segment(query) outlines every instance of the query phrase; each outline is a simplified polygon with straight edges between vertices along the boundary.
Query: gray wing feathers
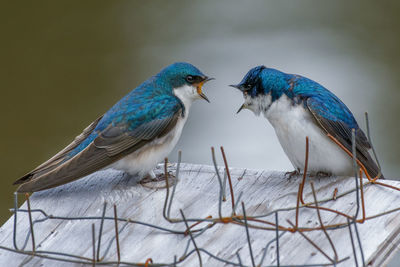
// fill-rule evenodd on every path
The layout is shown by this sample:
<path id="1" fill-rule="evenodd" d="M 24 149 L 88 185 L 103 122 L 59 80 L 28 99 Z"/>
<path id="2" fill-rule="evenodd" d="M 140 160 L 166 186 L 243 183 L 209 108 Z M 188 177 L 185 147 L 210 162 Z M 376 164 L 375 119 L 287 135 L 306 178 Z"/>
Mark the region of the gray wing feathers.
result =
<path id="1" fill-rule="evenodd" d="M 310 112 L 313 116 L 317 123 L 323 130 L 327 134 L 329 134 L 336 138 L 344 147 L 350 151 L 352 151 L 352 141 L 351 143 L 352 135 L 352 130 L 346 125 L 342 122 L 338 121 L 332 121 L 327 119 L 320 115 L 312 109 L 308 100 L 307 102 L 307 106 Z M 355 131 L 356 143 L 356 156 L 359 161 L 365 166 L 367 170 L 369 175 L 373 178 L 377 176 L 380 172 L 378 167 L 370 155 L 369 150 L 371 147 L 369 142 L 362 130 L 360 128 Z M 382 174 L 381 173 L 381 178 L 384 178 Z"/>
<path id="2" fill-rule="evenodd" d="M 138 143 L 142 141 L 148 141 L 152 140 L 163 132 L 170 124 L 175 125 L 178 118 L 179 113 L 177 113 L 173 116 L 162 119 L 157 119 L 141 125 L 134 130 L 129 132 L 123 127 L 116 129 L 113 128 L 107 129 L 102 133 L 94 141 L 94 145 L 98 148 L 103 148 L 107 150 L 107 155 L 111 157 L 116 155 L 120 153 L 130 147 L 134 146 Z"/>
<path id="3" fill-rule="evenodd" d="M 105 129 L 91 144 L 78 154 L 69 160 L 38 176 L 36 176 L 23 184 L 18 188 L 17 192 L 31 192 L 43 190 L 63 184 L 80 178 L 105 167 L 111 164 L 121 158 L 139 149 L 154 139 L 162 136 L 175 126 L 181 112 L 179 111 L 172 116 L 161 120 L 154 120 L 140 126 L 134 130 L 129 132 L 125 127 L 111 126 Z"/>
<path id="4" fill-rule="evenodd" d="M 50 188 L 78 179 L 95 171 L 107 165 L 109 158 L 106 154 L 105 150 L 97 148 L 91 145 L 70 160 L 54 169 L 50 172 L 29 181 L 23 184 L 18 188 L 17 192 L 31 192 L 38 191 Z M 97 157 L 93 157 L 94 154 Z"/>
<path id="5" fill-rule="evenodd" d="M 61 164 L 64 160 L 66 155 L 79 145 L 79 144 L 89 136 L 95 128 L 100 120 L 101 120 L 102 116 L 101 116 L 93 122 L 87 127 L 83 131 L 80 135 L 77 136 L 70 144 L 55 155 L 48 160 L 37 167 L 29 173 L 24 176 L 18 180 L 13 183 L 15 184 L 19 184 L 39 176 L 54 169 Z"/>

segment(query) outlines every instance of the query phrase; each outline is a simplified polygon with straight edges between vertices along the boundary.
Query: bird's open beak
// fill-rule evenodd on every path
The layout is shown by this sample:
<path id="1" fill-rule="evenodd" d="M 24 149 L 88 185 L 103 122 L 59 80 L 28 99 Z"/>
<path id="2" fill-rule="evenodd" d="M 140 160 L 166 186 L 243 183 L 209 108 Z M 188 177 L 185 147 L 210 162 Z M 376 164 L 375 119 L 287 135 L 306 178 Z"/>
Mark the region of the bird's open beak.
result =
<path id="1" fill-rule="evenodd" d="M 239 85 L 229 85 L 229 86 L 237 89 L 241 91 L 245 96 L 247 95 L 247 91 L 244 91 L 242 86 L 238 84 Z M 248 108 L 246 103 L 243 103 L 240 107 L 236 113 L 237 114 L 244 109 L 247 109 Z"/>
<path id="2" fill-rule="evenodd" d="M 231 87 L 241 90 L 240 87 L 240 85 L 228 85 Z"/>
<path id="3" fill-rule="evenodd" d="M 202 91 L 202 86 L 207 82 L 211 80 L 214 80 L 214 78 L 205 77 L 204 80 L 199 83 L 198 82 L 197 88 L 197 92 L 199 96 L 205 100 L 210 103 L 209 99 L 207 97 Z"/>
<path id="4" fill-rule="evenodd" d="M 243 103 L 238 110 L 236 114 L 238 114 L 242 109 L 246 109 L 247 107 L 248 106 L 244 103 Z"/>

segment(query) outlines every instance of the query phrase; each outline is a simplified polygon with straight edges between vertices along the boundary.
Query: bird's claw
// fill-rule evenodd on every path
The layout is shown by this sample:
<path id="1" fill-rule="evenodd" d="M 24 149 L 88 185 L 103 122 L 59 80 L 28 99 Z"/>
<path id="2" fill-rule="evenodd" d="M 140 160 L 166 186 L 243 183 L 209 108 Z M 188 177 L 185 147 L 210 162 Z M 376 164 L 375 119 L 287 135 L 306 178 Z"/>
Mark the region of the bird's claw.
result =
<path id="1" fill-rule="evenodd" d="M 293 170 L 295 171 L 290 171 L 285 173 L 285 177 L 288 179 L 290 179 L 294 176 L 300 175 L 300 172 L 297 170 Z"/>
<path id="2" fill-rule="evenodd" d="M 157 173 L 154 178 L 150 174 L 145 176 L 142 180 L 139 181 L 140 184 L 145 187 L 152 189 L 157 189 L 166 188 L 166 183 L 165 174 L 163 173 Z M 168 172 L 168 181 L 169 187 L 170 187 L 176 183 L 176 177 L 172 173 Z"/>

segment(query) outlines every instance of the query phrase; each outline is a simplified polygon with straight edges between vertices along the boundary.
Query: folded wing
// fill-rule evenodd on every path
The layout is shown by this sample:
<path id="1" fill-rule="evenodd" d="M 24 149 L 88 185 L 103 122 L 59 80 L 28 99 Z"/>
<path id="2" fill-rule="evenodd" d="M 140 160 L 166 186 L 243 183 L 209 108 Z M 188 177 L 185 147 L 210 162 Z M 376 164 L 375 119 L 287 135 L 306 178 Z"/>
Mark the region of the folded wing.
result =
<path id="1" fill-rule="evenodd" d="M 339 141 L 344 147 L 350 151 L 352 151 L 352 129 L 355 128 L 355 135 L 357 158 L 366 168 L 371 177 L 376 177 L 380 172 L 379 168 L 371 157 L 369 150 L 371 146 L 363 131 L 358 126 L 352 114 L 343 103 L 336 100 L 337 99 L 330 100 L 329 105 L 327 103 L 328 100 L 310 97 L 306 101 L 306 105 L 318 124 L 326 133 L 331 135 Z M 383 178 L 382 173 L 380 178 Z"/>
<path id="2" fill-rule="evenodd" d="M 95 121 L 88 127 L 68 146 L 49 160 L 44 163 L 31 172 L 15 182 L 16 185 L 22 183 L 17 192 L 31 192 L 43 190 L 70 182 L 101 169 L 111 164 L 121 158 L 139 149 L 148 143 L 157 138 L 161 137 L 170 131 L 175 125 L 182 111 L 182 107 L 177 103 L 167 103 L 161 108 L 158 106 L 147 110 L 147 114 L 150 120 L 143 120 L 139 125 L 135 119 L 135 113 L 127 114 L 122 115 L 128 117 L 135 127 L 133 130 L 129 122 L 117 123 L 110 122 L 106 128 L 98 132 L 97 137 L 84 149 L 68 160 L 68 154 L 93 133 L 97 131 L 96 126 L 102 123 L 100 118 Z"/>

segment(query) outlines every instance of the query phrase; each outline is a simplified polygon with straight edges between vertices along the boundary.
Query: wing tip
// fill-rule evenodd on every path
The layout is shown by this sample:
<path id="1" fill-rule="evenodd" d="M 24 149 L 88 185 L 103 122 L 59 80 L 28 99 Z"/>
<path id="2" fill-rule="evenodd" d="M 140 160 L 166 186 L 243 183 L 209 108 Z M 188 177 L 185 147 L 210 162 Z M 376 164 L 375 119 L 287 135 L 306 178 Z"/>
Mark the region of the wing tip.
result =
<path id="1" fill-rule="evenodd" d="M 18 193 L 30 193 L 43 190 L 48 188 L 48 186 L 44 186 L 40 184 L 34 175 L 35 174 L 30 173 L 26 175 L 17 180 L 12 184 L 15 185 L 19 185 L 19 186 L 16 191 Z"/>
<path id="2" fill-rule="evenodd" d="M 36 179 L 24 183 L 19 186 L 16 191 L 18 193 L 31 193 L 44 190 L 47 189 L 57 186 L 58 185 L 50 185 L 41 183 L 40 180 L 36 180 Z"/>
<path id="3" fill-rule="evenodd" d="M 382 179 L 382 180 L 386 179 L 382 172 L 381 173 L 380 169 L 378 175 L 377 173 L 378 179 Z"/>
<path id="4" fill-rule="evenodd" d="M 13 182 L 13 185 L 23 184 L 24 183 L 29 182 L 32 178 L 34 174 L 30 173 L 27 174 L 17 180 Z"/>

